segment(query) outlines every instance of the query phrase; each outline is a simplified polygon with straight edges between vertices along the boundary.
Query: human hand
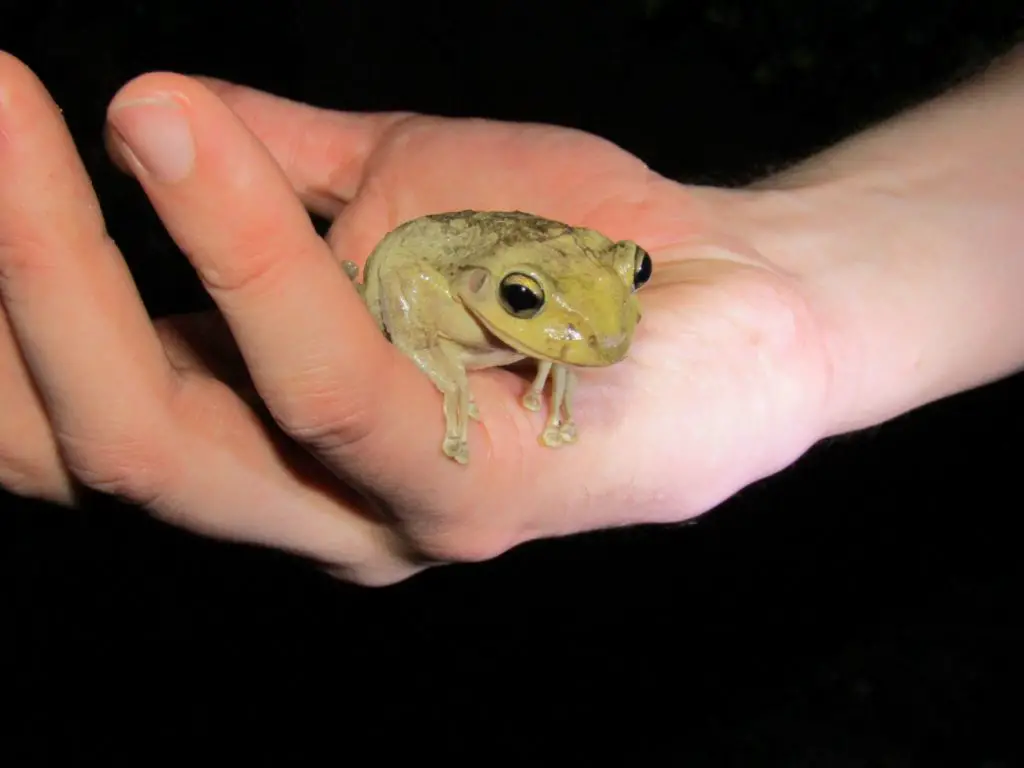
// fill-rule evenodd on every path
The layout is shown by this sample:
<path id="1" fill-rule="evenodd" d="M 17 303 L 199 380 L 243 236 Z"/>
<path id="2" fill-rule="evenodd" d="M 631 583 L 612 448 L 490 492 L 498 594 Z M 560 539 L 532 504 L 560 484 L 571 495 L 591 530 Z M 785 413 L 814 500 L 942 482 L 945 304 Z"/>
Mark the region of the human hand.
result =
<path id="1" fill-rule="evenodd" d="M 563 128 L 395 114 L 326 112 L 222 82 L 149 74 L 123 87 L 110 108 L 110 148 L 120 164 L 134 174 L 217 304 L 240 356 L 203 329 L 210 317 L 154 323 L 147 317 L 120 254 L 105 235 L 96 201 L 70 139 L 42 85 L 19 62 L 5 55 L 0 63 L 0 293 L 3 299 L 0 482 L 16 492 L 71 502 L 73 481 L 126 498 L 166 520 L 211 535 L 265 544 L 309 556 L 340 575 L 368 584 L 393 583 L 434 562 L 488 559 L 525 540 L 631 523 L 680 521 L 702 513 L 751 482 L 790 463 L 820 436 L 829 392 L 825 340 L 799 281 L 763 259 L 732 216 L 751 194 L 686 187 L 661 177 L 601 138 Z M 574 402 L 580 442 L 555 451 L 537 443 L 545 416 L 519 405 L 525 382 L 504 369 L 470 374 L 482 421 L 471 425 L 469 466 L 456 465 L 440 453 L 443 420 L 437 390 L 378 331 L 337 262 L 349 258 L 361 264 L 379 238 L 400 222 L 430 212 L 465 208 L 525 210 L 636 241 L 653 255 L 655 276 L 642 293 L 644 316 L 625 363 L 581 375 Z M 334 220 L 326 242 L 317 235 L 302 204 Z M 173 125 L 190 126 L 191 138 L 172 135 Z M 148 150 L 140 138 L 148 115 L 150 140 Z"/>

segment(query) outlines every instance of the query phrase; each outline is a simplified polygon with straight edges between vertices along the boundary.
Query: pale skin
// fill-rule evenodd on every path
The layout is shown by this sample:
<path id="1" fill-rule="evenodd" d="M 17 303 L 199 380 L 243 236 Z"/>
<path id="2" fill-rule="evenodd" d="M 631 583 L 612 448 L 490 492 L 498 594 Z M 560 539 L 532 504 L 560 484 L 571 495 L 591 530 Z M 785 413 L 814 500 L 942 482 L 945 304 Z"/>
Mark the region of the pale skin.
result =
<path id="1" fill-rule="evenodd" d="M 1024 155 L 1024 57 L 1019 52 L 973 83 L 746 191 L 699 188 L 667 180 L 606 141 L 562 128 L 392 114 L 364 115 L 322 111 L 237 86 L 158 72 L 131 81 L 112 99 L 110 148 L 117 162 L 135 177 L 199 274 L 226 321 L 218 334 L 215 316 L 151 322 L 115 245 L 105 237 L 95 197 L 60 117 L 43 86 L 21 62 L 0 54 L 0 484 L 16 493 L 74 505 L 78 484 L 121 495 L 157 516 L 204 534 L 261 543 L 306 555 L 342 577 L 373 586 L 395 583 L 434 563 L 487 559 L 529 539 L 639 522 L 677 522 L 699 515 L 755 480 L 785 467 L 823 437 L 875 424 L 930 401 L 1012 374 L 1024 360 Z M 362 259 L 396 223 L 436 210 L 525 209 L 644 244 L 655 264 L 629 357 L 575 387 L 572 410 L 587 432 L 567 451 L 537 444 L 547 414 L 521 408 L 522 380 L 502 369 L 470 373 L 481 421 L 469 424 L 470 465 L 458 465 L 438 452 L 439 392 L 420 370 L 383 338 L 338 261 Z M 334 220 L 326 243 L 311 227 L 303 205 Z M 447 182 L 454 166 L 472 169 L 457 187 Z"/>

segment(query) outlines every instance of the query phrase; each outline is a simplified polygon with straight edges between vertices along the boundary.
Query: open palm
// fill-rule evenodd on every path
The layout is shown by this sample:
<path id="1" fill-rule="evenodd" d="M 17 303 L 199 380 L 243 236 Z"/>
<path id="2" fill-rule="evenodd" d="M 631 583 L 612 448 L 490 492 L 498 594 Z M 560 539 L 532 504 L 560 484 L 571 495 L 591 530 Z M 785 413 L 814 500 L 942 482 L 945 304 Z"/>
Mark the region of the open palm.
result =
<path id="1" fill-rule="evenodd" d="M 220 347 L 209 318 L 191 316 L 150 324 L 119 259 L 101 237 L 93 254 L 81 232 L 102 228 L 74 150 L 38 82 L 9 59 L 0 63 L 22 110 L 33 161 L 9 165 L 11 197 L 0 196 L 0 228 L 27 227 L 25 183 L 63 177 L 63 186 L 44 186 L 35 204 L 42 223 L 60 211 L 73 238 L 41 224 L 25 238 L 50 238 L 66 254 L 71 241 L 81 253 L 52 270 L 19 269 L 28 259 L 0 264 L 7 316 L 0 353 L 14 359 L 14 338 L 25 353 L 0 381 L 7 402 L 21 402 L 29 424 L 77 481 L 130 498 L 164 519 L 204 532 L 298 551 L 362 583 L 391 583 L 432 562 L 489 558 L 524 540 L 635 522 L 679 521 L 705 511 L 746 484 L 793 461 L 820 433 L 827 370 L 819 330 L 797 281 L 777 271 L 733 230 L 730 213 L 741 193 L 690 188 L 662 178 L 626 152 L 594 136 L 562 128 L 397 114 L 363 115 L 323 111 L 222 82 L 156 73 L 129 83 L 114 101 L 141 105 L 111 112 L 111 148 L 120 165 L 136 175 L 166 226 L 196 268 L 220 311 L 232 345 Z M 337 262 L 349 258 L 360 265 L 385 232 L 404 221 L 430 212 L 467 209 L 522 210 L 639 242 L 654 258 L 654 277 L 642 292 L 644 315 L 626 362 L 581 373 L 573 404 L 580 435 L 575 445 L 552 450 L 537 442 L 546 417 L 520 405 L 525 380 L 506 370 L 470 374 L 482 421 L 470 424 L 470 465 L 457 465 L 440 452 L 443 424 L 440 396 L 430 381 L 380 335 Z M 158 108 L 151 97 L 162 92 L 189 121 L 195 148 L 191 175 L 169 183 L 124 146 L 132 146 L 129 116 Z M 90 343 L 58 343 L 45 327 L 56 311 Z M 312 230 L 304 206 L 332 219 L 327 245 Z M 18 217 L 4 217 L 5 199 L 21 205 Z M 23 492 L 44 494 L 22 481 Z"/>
<path id="2" fill-rule="evenodd" d="M 631 154 L 594 135 L 554 126 L 399 114 L 308 113 L 306 148 L 296 151 L 294 110 L 308 110 L 243 88 L 207 81 L 275 154 L 308 206 L 333 220 L 328 238 L 336 258 L 362 262 L 382 236 L 400 223 L 425 214 L 453 210 L 524 210 L 639 242 L 655 256 L 655 277 L 641 295 L 645 313 L 628 360 L 614 367 L 583 372 L 576 402 L 582 438 L 572 447 L 553 450 L 537 444 L 544 416 L 526 411 L 519 403 L 525 380 L 504 370 L 472 375 L 483 418 L 471 438 L 472 459 L 468 468 L 450 467 L 438 449 L 442 428 L 439 396 L 430 393 L 417 410 L 405 396 L 381 405 L 398 425 L 379 441 L 380 489 L 404 477 L 402 496 L 415 496 L 399 513 L 408 525 L 430 532 L 440 519 L 452 527 L 451 551 L 488 555 L 523 539 L 633 522 L 678 520 L 704 511 L 744 485 L 794 460 L 817 436 L 826 370 L 818 330 L 795 283 L 779 274 L 754 251 L 716 231 L 728 222 L 709 221 L 695 191 L 657 175 Z M 425 378 L 405 365 L 402 385 L 426 389 Z M 438 473 L 459 478 L 450 485 L 434 481 Z"/>

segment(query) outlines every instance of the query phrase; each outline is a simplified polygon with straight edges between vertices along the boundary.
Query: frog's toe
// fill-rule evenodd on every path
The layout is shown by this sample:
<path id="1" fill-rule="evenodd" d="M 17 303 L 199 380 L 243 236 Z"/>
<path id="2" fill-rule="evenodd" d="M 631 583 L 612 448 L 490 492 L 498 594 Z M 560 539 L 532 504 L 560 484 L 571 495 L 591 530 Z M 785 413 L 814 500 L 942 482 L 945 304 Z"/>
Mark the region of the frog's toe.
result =
<path id="1" fill-rule="evenodd" d="M 567 444 L 576 442 L 578 435 L 577 428 L 574 422 L 563 422 L 559 428 L 559 435 L 562 442 Z"/>
<path id="2" fill-rule="evenodd" d="M 531 411 L 539 411 L 541 407 L 541 393 L 530 390 L 522 398 L 522 403 L 524 407 Z"/>
<path id="3" fill-rule="evenodd" d="M 468 441 L 458 436 L 446 436 L 443 443 L 443 450 L 444 454 L 458 463 L 463 464 L 468 464 L 469 458 Z"/>
<path id="4" fill-rule="evenodd" d="M 540 435 L 539 442 L 546 447 L 556 448 L 562 445 L 563 441 L 560 426 L 556 424 L 554 425 L 549 424 Z"/>
<path id="5" fill-rule="evenodd" d="M 470 401 L 468 408 L 468 415 L 472 420 L 480 421 L 481 419 L 479 410 L 475 402 Z"/>
<path id="6" fill-rule="evenodd" d="M 348 260 L 342 261 L 342 269 L 349 278 L 354 281 L 357 279 L 359 272 L 359 267 L 353 262 Z"/>

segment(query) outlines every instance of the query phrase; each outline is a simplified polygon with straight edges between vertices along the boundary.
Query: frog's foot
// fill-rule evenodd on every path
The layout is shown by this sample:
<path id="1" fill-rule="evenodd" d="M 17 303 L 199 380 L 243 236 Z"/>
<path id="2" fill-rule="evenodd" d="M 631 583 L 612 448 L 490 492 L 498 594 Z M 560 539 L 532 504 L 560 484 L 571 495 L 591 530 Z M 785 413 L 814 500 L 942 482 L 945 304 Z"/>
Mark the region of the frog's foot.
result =
<path id="1" fill-rule="evenodd" d="M 554 367 L 554 383 L 551 406 L 551 414 L 544 430 L 539 439 L 540 443 L 548 447 L 557 447 L 577 442 L 577 428 L 572 416 L 572 396 L 575 384 L 575 378 L 570 369 L 565 366 L 559 365 Z M 532 394 L 536 399 L 536 407 L 530 410 L 539 410 L 541 389 L 548 371 L 544 368 L 531 389 L 524 398 L 524 405 L 530 406 L 526 401 Z"/>
<path id="2" fill-rule="evenodd" d="M 575 441 L 575 428 L 573 424 L 566 425 L 555 419 L 553 419 L 547 423 L 545 428 L 539 437 L 539 442 L 543 445 L 550 448 L 557 448 L 567 443 Z M 566 426 L 571 427 L 571 434 L 565 431 Z"/>
<path id="3" fill-rule="evenodd" d="M 540 435 L 539 442 L 546 447 L 555 448 L 560 447 L 562 443 L 560 432 L 558 425 L 548 425 Z"/>
<path id="4" fill-rule="evenodd" d="M 541 407 L 541 392 L 532 389 L 527 391 L 522 398 L 522 403 L 524 407 L 533 412 L 539 411 Z"/>
<path id="5" fill-rule="evenodd" d="M 458 463 L 465 465 L 469 463 L 468 430 L 468 423 L 466 417 L 470 415 L 473 409 L 468 405 L 467 390 L 463 389 L 456 391 L 447 390 L 444 394 L 445 434 L 442 446 L 444 454 Z"/>
<path id="6" fill-rule="evenodd" d="M 446 435 L 442 448 L 445 455 L 460 464 L 468 464 L 469 460 L 469 456 L 468 441 L 464 438 L 457 435 Z"/>

